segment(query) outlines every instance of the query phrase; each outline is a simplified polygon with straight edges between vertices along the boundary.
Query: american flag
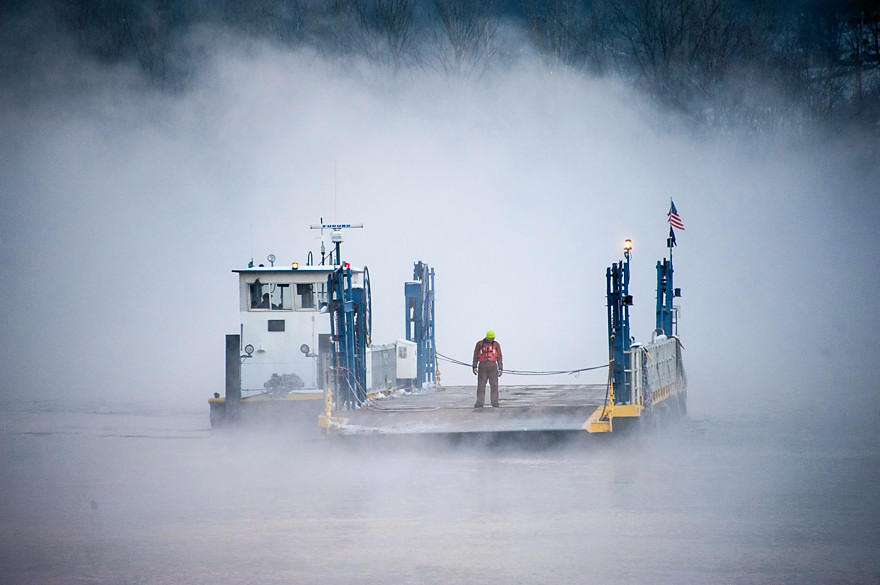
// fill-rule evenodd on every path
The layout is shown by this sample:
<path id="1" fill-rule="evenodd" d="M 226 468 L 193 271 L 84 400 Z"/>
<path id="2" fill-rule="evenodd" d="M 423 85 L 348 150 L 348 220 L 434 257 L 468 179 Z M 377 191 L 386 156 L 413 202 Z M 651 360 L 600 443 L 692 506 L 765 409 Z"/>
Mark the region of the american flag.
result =
<path id="1" fill-rule="evenodd" d="M 669 212 L 667 213 L 668 223 L 673 227 L 681 230 L 685 230 L 683 222 L 678 214 L 677 210 L 673 201 L 671 199 L 671 204 Z"/>

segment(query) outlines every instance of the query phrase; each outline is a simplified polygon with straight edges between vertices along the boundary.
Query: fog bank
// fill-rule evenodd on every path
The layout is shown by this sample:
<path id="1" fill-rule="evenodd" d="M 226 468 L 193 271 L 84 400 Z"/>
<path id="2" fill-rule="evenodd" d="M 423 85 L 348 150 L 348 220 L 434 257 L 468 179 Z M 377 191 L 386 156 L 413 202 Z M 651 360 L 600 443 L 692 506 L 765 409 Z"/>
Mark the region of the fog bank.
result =
<path id="1" fill-rule="evenodd" d="M 509 369 L 563 369 L 598 365 L 606 361 L 604 268 L 620 257 L 623 238 L 633 239 L 633 334 L 644 341 L 654 327 L 654 263 L 665 254 L 666 212 L 672 197 L 686 225 L 675 248 L 676 282 L 683 290 L 680 330 L 695 408 L 749 408 L 772 387 L 774 400 L 824 407 L 832 387 L 838 404 L 861 404 L 877 386 L 870 371 L 853 365 L 872 363 L 870 324 L 878 322 L 878 272 L 870 261 L 878 217 L 876 166 L 867 165 L 857 136 L 799 136 L 695 133 L 685 121 L 658 111 L 627 84 L 525 59 L 477 78 L 457 78 L 420 69 L 390 70 L 365 61 L 336 59 L 202 30 L 217 42 L 192 85 L 175 93 L 154 88 L 128 66 L 105 67 L 71 52 L 47 50 L 45 68 L 4 96 L 1 187 L 3 194 L 4 396 L 24 398 L 81 397 L 86 400 L 153 400 L 197 407 L 223 384 L 223 335 L 237 330 L 236 278 L 230 271 L 274 252 L 279 262 L 304 261 L 308 250 L 318 251 L 317 234 L 306 227 L 320 219 L 364 223 L 366 230 L 348 232 L 343 254 L 356 264 L 368 264 L 373 279 L 374 341 L 387 343 L 403 335 L 402 288 L 417 259 L 437 269 L 437 341 L 439 351 L 467 361 L 474 341 L 490 327 L 498 333 Z M 472 383 L 468 370 L 440 364 L 443 384 Z M 556 378 L 552 382 L 602 381 L 601 374 Z"/>

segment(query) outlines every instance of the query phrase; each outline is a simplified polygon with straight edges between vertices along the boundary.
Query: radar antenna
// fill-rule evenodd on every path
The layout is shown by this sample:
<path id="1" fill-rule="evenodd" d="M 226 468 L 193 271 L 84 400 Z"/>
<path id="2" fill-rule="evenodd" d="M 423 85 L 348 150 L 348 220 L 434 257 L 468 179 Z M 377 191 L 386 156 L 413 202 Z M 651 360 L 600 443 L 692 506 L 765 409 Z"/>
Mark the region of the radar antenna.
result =
<path id="1" fill-rule="evenodd" d="M 341 265 L 341 244 L 343 240 L 342 229 L 363 229 L 364 225 L 361 223 L 351 224 L 347 223 L 327 224 L 323 223 L 323 217 L 320 224 L 311 224 L 309 229 L 320 229 L 322 240 L 322 264 L 324 263 L 323 230 L 327 229 L 331 230 L 331 243 L 335 244 L 335 261 L 334 265 Z M 331 260 L 333 255 L 331 252 Z"/>

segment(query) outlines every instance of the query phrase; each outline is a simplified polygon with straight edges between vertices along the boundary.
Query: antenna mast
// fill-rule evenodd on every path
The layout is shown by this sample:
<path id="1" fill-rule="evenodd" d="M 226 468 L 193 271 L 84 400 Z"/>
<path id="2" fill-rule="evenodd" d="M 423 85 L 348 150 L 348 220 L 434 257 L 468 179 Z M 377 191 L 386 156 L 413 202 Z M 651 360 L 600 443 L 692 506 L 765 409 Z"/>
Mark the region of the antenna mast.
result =
<path id="1" fill-rule="evenodd" d="M 324 224 L 321 217 L 321 224 L 311 224 L 309 229 L 320 229 L 322 237 L 322 265 L 324 261 L 323 246 L 323 229 L 331 229 L 331 241 L 335 246 L 335 265 L 341 265 L 341 244 L 343 240 L 342 229 L 364 229 L 363 223 L 351 224 Z"/>

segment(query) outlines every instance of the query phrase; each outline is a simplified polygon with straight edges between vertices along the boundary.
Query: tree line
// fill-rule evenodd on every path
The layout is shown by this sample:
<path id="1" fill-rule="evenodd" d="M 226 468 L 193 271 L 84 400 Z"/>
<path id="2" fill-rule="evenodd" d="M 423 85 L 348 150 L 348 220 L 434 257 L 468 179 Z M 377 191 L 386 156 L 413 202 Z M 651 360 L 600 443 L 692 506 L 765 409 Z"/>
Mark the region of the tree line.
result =
<path id="1" fill-rule="evenodd" d="M 564 67 L 591 75 L 618 77 L 635 85 L 656 102 L 694 120 L 697 124 L 764 131 L 784 126 L 801 127 L 807 122 L 837 126 L 858 125 L 880 133 L 880 10 L 877 1 L 859 0 L 514 0 L 255 0 L 251 2 L 183 0 L 58 0 L 52 10 L 53 25 L 72 35 L 82 50 L 105 61 L 134 61 L 155 82 L 172 87 L 184 85 L 198 71 L 199 50 L 184 41 L 192 31 L 203 25 L 219 25 L 248 36 L 264 38 L 291 48 L 308 48 L 332 57 L 356 56 L 396 69 L 414 67 L 434 69 L 453 76 L 479 76 L 497 66 L 513 66 L 524 56 L 536 55 L 551 67 Z M 0 16 L 8 23 L 23 17 L 28 8 L 7 9 Z"/>

